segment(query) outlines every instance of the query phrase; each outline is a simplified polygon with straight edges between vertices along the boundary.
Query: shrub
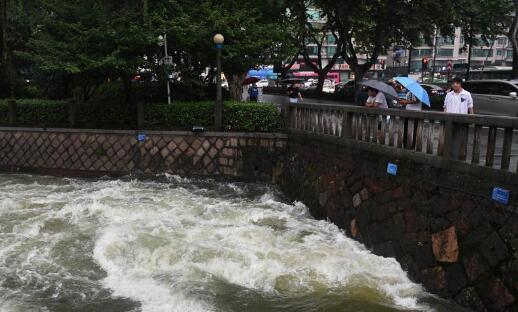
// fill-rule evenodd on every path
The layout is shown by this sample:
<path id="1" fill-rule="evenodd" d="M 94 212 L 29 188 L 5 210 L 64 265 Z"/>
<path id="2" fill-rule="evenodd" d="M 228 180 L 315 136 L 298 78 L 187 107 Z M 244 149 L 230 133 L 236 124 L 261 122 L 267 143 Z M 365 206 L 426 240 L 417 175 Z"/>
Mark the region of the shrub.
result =
<path id="1" fill-rule="evenodd" d="M 202 126 L 209 130 L 214 130 L 214 102 L 177 102 L 172 105 L 162 104 L 150 104 L 145 106 L 145 129 L 152 130 L 189 130 L 194 126 Z M 223 122 L 225 131 L 270 132 L 279 131 L 282 127 L 282 121 L 276 106 L 269 104 L 230 102 L 226 102 L 224 108 L 224 118 Z M 94 102 L 82 105 L 77 116 L 77 127 L 82 128 L 115 129 L 137 129 L 137 110 L 135 105 L 129 106 L 122 104 L 114 104 Z M 32 127 L 68 127 L 68 116 L 69 110 L 68 103 L 64 101 L 36 100 L 17 100 L 17 126 Z M 7 100 L 0 100 L 0 125 L 7 125 Z"/>
<path id="2" fill-rule="evenodd" d="M 68 119 L 68 105 L 66 101 L 43 100 L 35 99 L 21 99 L 16 101 L 17 111 L 17 126 L 34 127 L 63 127 L 67 125 Z M 8 107 L 7 100 L 0 100 L 0 124 L 7 124 L 7 115 Z"/>

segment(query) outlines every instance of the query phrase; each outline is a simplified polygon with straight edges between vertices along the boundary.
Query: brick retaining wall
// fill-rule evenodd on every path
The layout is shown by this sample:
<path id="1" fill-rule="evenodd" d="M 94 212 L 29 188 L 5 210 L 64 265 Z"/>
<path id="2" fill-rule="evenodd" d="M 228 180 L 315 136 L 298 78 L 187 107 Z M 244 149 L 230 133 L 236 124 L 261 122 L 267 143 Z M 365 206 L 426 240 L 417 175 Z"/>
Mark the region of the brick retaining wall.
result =
<path id="1" fill-rule="evenodd" d="M 423 284 L 432 292 L 453 300 L 476 311 L 518 311 L 518 208 L 514 206 L 503 206 L 495 203 L 490 199 L 491 185 L 496 180 L 475 171 L 473 175 L 452 169 L 441 169 L 429 165 L 419 164 L 404 158 L 393 158 L 370 151 L 361 150 L 350 147 L 310 140 L 292 135 L 289 142 L 287 156 L 281 180 L 281 188 L 290 197 L 304 202 L 316 218 L 329 219 L 343 229 L 350 236 L 361 242 L 377 254 L 388 257 L 395 257 L 414 280 Z M 387 175 L 388 161 L 399 163 L 398 177 Z M 516 204 L 517 180 L 512 184 L 497 185 L 513 190 L 512 202 Z"/>
<path id="2" fill-rule="evenodd" d="M 194 176 L 229 177 L 234 179 L 271 181 L 279 166 L 286 144 L 286 136 L 281 134 L 245 133 L 206 133 L 196 134 L 189 132 L 145 132 L 145 138 L 142 142 L 137 139 L 138 131 L 112 131 L 90 130 L 44 129 L 0 128 L 0 169 L 18 172 L 35 172 L 78 176 L 123 175 L 137 172 L 146 174 L 167 173 Z"/>

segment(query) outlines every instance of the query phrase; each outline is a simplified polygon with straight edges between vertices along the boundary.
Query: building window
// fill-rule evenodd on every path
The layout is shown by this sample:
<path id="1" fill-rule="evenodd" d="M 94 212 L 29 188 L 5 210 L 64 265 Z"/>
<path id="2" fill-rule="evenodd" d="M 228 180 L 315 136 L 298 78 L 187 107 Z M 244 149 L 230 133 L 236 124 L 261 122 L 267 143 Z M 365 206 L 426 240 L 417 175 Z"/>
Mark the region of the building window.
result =
<path id="1" fill-rule="evenodd" d="M 327 53 L 329 56 L 333 56 L 336 53 L 337 49 L 335 46 L 328 46 L 327 49 Z"/>
<path id="2" fill-rule="evenodd" d="M 512 59 L 513 57 L 513 50 L 507 50 L 507 57 L 508 59 Z"/>
<path id="3" fill-rule="evenodd" d="M 506 46 L 507 44 L 507 38 L 505 38 L 501 37 L 503 38 L 498 38 L 497 43 L 500 46 Z"/>
<path id="4" fill-rule="evenodd" d="M 331 45 L 336 44 L 336 39 L 334 35 L 330 34 L 327 37 L 327 43 Z"/>
<path id="5" fill-rule="evenodd" d="M 412 57 L 423 57 L 428 56 L 429 58 L 432 54 L 432 49 L 430 48 L 427 48 L 423 49 L 418 49 L 412 50 Z"/>
<path id="6" fill-rule="evenodd" d="M 438 45 L 453 45 L 454 43 L 454 37 L 444 36 L 439 36 L 437 42 Z"/>
<path id="7" fill-rule="evenodd" d="M 485 49 L 472 49 L 472 57 L 492 57 L 493 55 L 493 50 Z"/>
<path id="8" fill-rule="evenodd" d="M 453 57 L 453 49 L 438 49 L 437 51 L 437 55 L 443 57 Z"/>

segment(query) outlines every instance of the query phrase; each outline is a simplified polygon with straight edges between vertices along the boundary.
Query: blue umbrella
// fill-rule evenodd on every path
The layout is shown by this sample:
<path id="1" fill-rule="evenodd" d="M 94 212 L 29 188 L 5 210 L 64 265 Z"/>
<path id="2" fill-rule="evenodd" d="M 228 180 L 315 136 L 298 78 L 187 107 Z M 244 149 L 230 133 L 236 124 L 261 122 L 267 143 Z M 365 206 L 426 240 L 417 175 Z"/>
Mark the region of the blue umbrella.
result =
<path id="1" fill-rule="evenodd" d="M 410 92 L 420 101 L 429 107 L 431 106 L 429 96 L 427 92 L 419 83 L 412 79 L 407 77 L 395 77 L 394 79 L 404 87 Z"/>

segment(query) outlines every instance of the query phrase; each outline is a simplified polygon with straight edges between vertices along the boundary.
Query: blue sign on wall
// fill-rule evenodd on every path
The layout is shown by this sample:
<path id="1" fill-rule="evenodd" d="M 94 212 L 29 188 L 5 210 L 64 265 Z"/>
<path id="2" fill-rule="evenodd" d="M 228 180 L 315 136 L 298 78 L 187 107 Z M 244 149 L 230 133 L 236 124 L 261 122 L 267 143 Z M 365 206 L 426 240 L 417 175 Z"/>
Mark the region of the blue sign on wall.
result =
<path id="1" fill-rule="evenodd" d="M 492 195 L 492 199 L 497 202 L 505 205 L 509 204 L 510 191 L 502 188 L 496 187 L 494 187 L 493 190 Z"/>
<path id="2" fill-rule="evenodd" d="M 146 134 L 142 133 L 138 133 L 140 134 L 137 134 L 137 140 L 140 142 L 144 142 L 146 139 Z"/>
<path id="3" fill-rule="evenodd" d="M 387 173 L 390 175 L 397 176 L 398 167 L 397 165 L 392 163 L 388 163 L 387 169 Z"/>

